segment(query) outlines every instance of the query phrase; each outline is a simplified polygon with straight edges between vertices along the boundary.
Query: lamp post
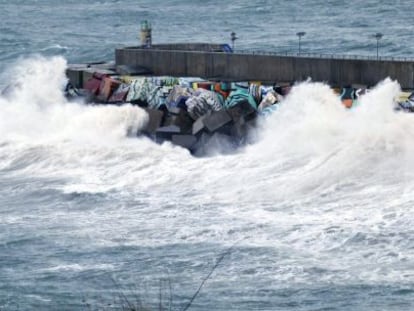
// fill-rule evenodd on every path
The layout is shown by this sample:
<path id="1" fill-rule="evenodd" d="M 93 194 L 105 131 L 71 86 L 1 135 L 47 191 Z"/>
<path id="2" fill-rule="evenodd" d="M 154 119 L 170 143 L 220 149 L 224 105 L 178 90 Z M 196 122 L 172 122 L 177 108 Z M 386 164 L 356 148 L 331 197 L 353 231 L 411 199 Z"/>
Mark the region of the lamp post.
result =
<path id="1" fill-rule="evenodd" d="M 298 37 L 298 55 L 300 55 L 301 51 L 301 37 L 302 37 L 307 33 L 305 32 L 301 31 L 303 32 L 297 32 L 296 34 Z"/>
<path id="2" fill-rule="evenodd" d="M 235 40 L 236 40 L 238 39 L 235 32 L 231 32 L 232 49 L 234 51 L 235 44 Z"/>
<path id="3" fill-rule="evenodd" d="M 383 34 L 378 32 L 378 34 L 377 32 L 374 36 L 377 41 L 376 49 L 377 55 L 377 61 L 379 58 L 379 41 L 383 36 Z"/>

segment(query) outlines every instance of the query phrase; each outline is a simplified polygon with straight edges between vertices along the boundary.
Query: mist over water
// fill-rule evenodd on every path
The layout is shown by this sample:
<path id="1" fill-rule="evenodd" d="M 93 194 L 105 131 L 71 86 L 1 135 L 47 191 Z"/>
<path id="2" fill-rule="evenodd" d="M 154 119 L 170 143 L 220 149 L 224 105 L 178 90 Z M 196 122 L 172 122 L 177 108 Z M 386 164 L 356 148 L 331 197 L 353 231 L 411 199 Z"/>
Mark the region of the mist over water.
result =
<path id="1" fill-rule="evenodd" d="M 96 106 L 67 101 L 63 95 L 67 61 L 89 61 L 112 55 L 112 47 L 119 43 L 131 44 L 136 38 L 130 34 L 133 28 L 120 21 L 138 22 L 146 17 L 161 29 L 171 25 L 173 31 L 158 33 L 165 41 L 194 40 L 194 31 L 184 26 L 192 23 L 195 28 L 208 22 L 215 31 L 225 25 L 230 30 L 240 23 L 240 11 L 250 20 L 256 15 L 257 29 L 246 24 L 243 29 L 259 35 L 242 43 L 251 48 L 257 42 L 265 47 L 277 24 L 287 22 L 301 30 L 305 25 L 320 32 L 326 24 L 341 27 L 333 15 L 318 26 L 310 17 L 345 10 L 343 3 L 333 1 L 326 5 L 298 1 L 277 4 L 277 23 L 273 19 L 276 4 L 267 0 L 255 5 L 242 1 L 233 2 L 222 9 L 227 18 L 216 18 L 221 4 L 212 1 L 198 5 L 201 11 L 208 8 L 205 19 L 193 19 L 194 6 L 186 1 L 151 3 L 144 0 L 133 6 L 130 1 L 94 1 L 83 4 L 71 0 L 56 6 L 45 0 L 34 5 L 30 1 L 0 2 L 8 13 L 3 20 L 14 20 L 12 24 L 2 24 L 1 37 L 7 36 L 11 49 L 2 39 L 1 85 L 12 85 L 0 99 L 0 309 L 12 310 L 43 309 L 77 310 L 82 308 L 107 309 L 119 305 L 120 293 L 141 299 L 145 305 L 158 309 L 160 289 L 164 307 L 168 309 L 171 284 L 173 310 L 182 310 L 222 254 L 231 249 L 206 283 L 192 306 L 193 310 L 411 310 L 414 304 L 414 218 L 411 213 L 414 200 L 414 167 L 413 116 L 393 110 L 400 88 L 398 81 L 386 79 L 361 98 L 359 107 L 346 111 L 335 92 L 323 83 L 308 81 L 295 85 L 276 113 L 262 120 L 261 126 L 252 135 L 252 143 L 235 152 L 226 155 L 212 149 L 209 157 L 195 158 L 186 150 L 168 143 L 158 145 L 147 139 L 131 135 L 145 124 L 147 117 L 141 108 L 130 106 Z M 388 14 L 399 15 L 409 2 L 397 1 L 395 7 L 367 1 L 363 10 L 348 18 L 351 24 L 372 30 L 380 27 L 370 20 L 378 13 L 396 31 L 386 39 L 394 42 L 406 35 Z M 36 21 L 48 12 L 50 18 L 44 22 L 52 29 L 48 33 L 26 28 L 26 21 Z M 199 30 L 196 36 L 202 41 L 221 39 L 219 32 Z M 281 36 L 281 40 L 293 50 L 297 41 Z M 94 23 L 79 22 L 85 9 Z M 360 38 L 347 28 L 342 32 L 357 42 Z M 305 16 L 292 9 L 301 6 L 313 14 Z M 119 30 L 108 35 L 107 25 Z M 38 54 L 27 53 L 28 46 Z M 118 33 L 128 34 L 125 40 Z M 353 1 L 354 7 L 363 3 Z"/>

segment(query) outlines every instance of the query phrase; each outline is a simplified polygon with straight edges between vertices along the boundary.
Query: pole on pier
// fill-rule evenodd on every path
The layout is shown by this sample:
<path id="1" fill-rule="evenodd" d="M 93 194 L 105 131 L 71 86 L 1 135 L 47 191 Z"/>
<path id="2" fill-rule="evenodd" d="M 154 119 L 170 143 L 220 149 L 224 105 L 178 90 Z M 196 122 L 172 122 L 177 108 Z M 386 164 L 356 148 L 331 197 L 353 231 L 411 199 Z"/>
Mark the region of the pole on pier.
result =
<path id="1" fill-rule="evenodd" d="M 234 52 L 235 46 L 235 40 L 236 40 L 239 38 L 237 37 L 235 32 L 231 32 L 232 49 Z"/>
<path id="2" fill-rule="evenodd" d="M 373 36 L 375 37 L 377 41 L 376 49 L 377 61 L 379 58 L 379 41 L 383 36 L 383 34 L 378 32 L 379 33 L 377 33 Z"/>
<path id="3" fill-rule="evenodd" d="M 297 32 L 296 34 L 298 37 L 298 55 L 300 55 L 301 51 L 301 38 L 307 33 L 305 32 L 301 31 L 303 32 Z"/>

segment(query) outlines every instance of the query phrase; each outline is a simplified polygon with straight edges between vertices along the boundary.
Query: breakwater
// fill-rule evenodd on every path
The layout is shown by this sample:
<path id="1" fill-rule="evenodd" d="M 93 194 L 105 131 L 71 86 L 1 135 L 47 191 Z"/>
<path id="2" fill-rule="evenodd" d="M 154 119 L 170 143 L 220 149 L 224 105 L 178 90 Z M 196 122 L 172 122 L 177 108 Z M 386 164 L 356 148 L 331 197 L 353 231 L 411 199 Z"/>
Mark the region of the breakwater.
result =
<path id="1" fill-rule="evenodd" d="M 304 80 L 309 77 L 316 81 L 323 81 L 335 86 L 358 84 L 372 86 L 387 77 L 397 80 L 403 89 L 414 89 L 414 60 L 352 59 L 305 55 L 292 56 L 286 55 L 262 55 L 254 53 L 228 53 L 205 49 L 188 48 L 188 44 L 181 47 L 176 44 L 169 49 L 165 44 L 159 49 L 156 45 L 151 48 L 131 47 L 118 48 L 115 52 L 115 61 L 117 66 L 142 66 L 152 71 L 154 75 L 195 76 L 211 79 L 224 80 L 254 80 L 270 82 L 291 82 Z"/>

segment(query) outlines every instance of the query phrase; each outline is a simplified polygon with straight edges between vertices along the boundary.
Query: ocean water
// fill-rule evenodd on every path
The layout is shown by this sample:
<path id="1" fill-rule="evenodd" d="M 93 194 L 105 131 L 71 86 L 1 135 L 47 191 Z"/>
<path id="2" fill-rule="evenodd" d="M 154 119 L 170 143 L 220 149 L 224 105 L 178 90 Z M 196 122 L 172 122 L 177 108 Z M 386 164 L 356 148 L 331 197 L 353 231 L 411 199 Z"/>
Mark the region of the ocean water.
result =
<path id="1" fill-rule="evenodd" d="M 259 129 L 252 134 L 252 143 L 234 153 L 224 155 L 213 149 L 208 157 L 196 158 L 183 149 L 169 144 L 158 145 L 146 139 L 130 136 L 145 123 L 146 114 L 136 106 L 85 106 L 82 102 L 68 103 L 62 93 L 67 63 L 112 60 L 114 47 L 136 44 L 140 21 L 147 19 L 152 22 L 154 43 L 177 42 L 228 42 L 231 30 L 237 33 L 236 49 L 260 49 L 279 52 L 297 50 L 297 31 L 306 31 L 301 48 L 307 52 L 375 56 L 376 42 L 372 35 L 381 31 L 380 54 L 386 56 L 412 57 L 414 50 L 412 40 L 411 1 L 264 1 L 224 1 L 40 0 L 0 0 L 0 86 L 15 84 L 13 91 L 0 97 L 0 310 L 116 310 L 139 304 L 154 310 L 184 310 L 199 287 L 204 284 L 188 310 L 414 310 L 414 124 L 412 115 L 393 111 L 393 102 L 400 89 L 398 81 L 384 80 L 362 98 L 358 109 L 346 111 L 330 88 L 322 83 L 306 82 L 295 86 L 279 111 L 263 121 Z"/>

